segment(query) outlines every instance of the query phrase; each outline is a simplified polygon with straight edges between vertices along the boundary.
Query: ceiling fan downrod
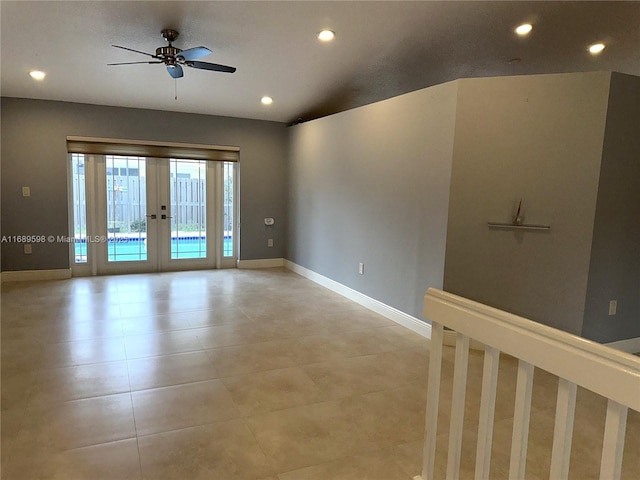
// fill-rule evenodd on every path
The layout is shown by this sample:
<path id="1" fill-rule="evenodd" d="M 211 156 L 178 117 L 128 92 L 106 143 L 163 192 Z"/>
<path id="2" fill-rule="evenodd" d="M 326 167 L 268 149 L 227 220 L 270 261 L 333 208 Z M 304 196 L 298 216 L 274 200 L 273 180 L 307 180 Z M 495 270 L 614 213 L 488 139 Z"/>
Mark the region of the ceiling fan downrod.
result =
<path id="1" fill-rule="evenodd" d="M 162 37 L 171 45 L 171 43 L 177 39 L 179 35 L 179 32 L 175 30 L 171 29 L 163 29 L 161 32 Z"/>
<path id="2" fill-rule="evenodd" d="M 162 56 L 175 62 L 175 56 L 179 54 L 182 50 L 173 46 L 172 43 L 174 41 L 178 38 L 179 32 L 175 30 L 171 29 L 164 29 L 161 33 L 163 38 L 168 42 L 168 46 L 158 47 L 156 50 L 156 56 Z"/>

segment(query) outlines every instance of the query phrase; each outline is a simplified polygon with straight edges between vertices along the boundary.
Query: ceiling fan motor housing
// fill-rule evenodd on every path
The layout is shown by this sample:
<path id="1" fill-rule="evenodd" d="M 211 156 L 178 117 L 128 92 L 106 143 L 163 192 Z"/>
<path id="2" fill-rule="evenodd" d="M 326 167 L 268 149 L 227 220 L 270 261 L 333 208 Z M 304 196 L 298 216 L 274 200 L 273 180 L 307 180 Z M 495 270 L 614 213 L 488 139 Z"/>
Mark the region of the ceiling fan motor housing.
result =
<path id="1" fill-rule="evenodd" d="M 165 46 L 163 47 L 158 47 L 156 50 L 156 56 L 158 56 L 168 58 L 174 57 L 179 54 L 182 50 L 178 48 L 171 46 Z"/>

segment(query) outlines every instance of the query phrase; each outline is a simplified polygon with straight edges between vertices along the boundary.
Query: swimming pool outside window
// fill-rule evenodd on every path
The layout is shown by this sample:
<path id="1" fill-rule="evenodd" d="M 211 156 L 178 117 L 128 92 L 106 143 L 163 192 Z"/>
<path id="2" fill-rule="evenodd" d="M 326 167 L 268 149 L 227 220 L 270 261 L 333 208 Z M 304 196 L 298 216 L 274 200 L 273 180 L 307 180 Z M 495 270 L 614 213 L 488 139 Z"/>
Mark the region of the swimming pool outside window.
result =
<path id="1" fill-rule="evenodd" d="M 146 179 L 146 159 L 142 157 L 116 156 L 106 155 L 107 230 L 108 252 L 108 262 L 139 261 L 147 261 L 147 251 L 145 243 L 147 237 L 146 214 L 147 210 Z"/>
<path id="2" fill-rule="evenodd" d="M 207 232 L 206 215 L 207 201 L 206 203 L 207 167 L 207 161 L 171 159 L 170 164 L 171 232 L 171 260 L 190 258 L 206 258 L 207 254 L 206 241 Z"/>

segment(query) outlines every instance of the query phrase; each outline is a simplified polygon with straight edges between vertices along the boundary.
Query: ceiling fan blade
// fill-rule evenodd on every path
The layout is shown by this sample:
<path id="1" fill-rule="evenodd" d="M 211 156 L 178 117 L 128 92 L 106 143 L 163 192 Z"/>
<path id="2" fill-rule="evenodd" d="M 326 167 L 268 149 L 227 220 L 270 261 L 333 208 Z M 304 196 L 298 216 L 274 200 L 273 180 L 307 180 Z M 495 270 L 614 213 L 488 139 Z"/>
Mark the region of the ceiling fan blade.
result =
<path id="1" fill-rule="evenodd" d="M 111 63 L 107 64 L 108 66 L 117 65 L 122 65 L 141 64 L 160 64 L 165 62 L 159 61 L 141 61 L 139 62 L 129 62 Z"/>
<path id="2" fill-rule="evenodd" d="M 191 61 L 202 57 L 212 53 L 211 50 L 203 46 L 199 46 L 201 47 L 196 47 L 181 51 L 176 57 L 184 59 L 184 61 Z"/>
<path id="3" fill-rule="evenodd" d="M 181 66 L 179 65 L 167 65 L 167 70 L 170 76 L 175 79 L 183 77 L 183 70 Z"/>
<path id="4" fill-rule="evenodd" d="M 194 68 L 207 70 L 221 72 L 230 73 L 234 73 L 237 69 L 234 67 L 223 65 L 204 62 L 194 61 L 187 61 L 186 65 Z"/>
<path id="5" fill-rule="evenodd" d="M 112 45 L 113 47 L 122 49 L 149 56 L 153 58 L 157 58 L 155 55 L 137 50 L 126 47 L 116 45 Z"/>

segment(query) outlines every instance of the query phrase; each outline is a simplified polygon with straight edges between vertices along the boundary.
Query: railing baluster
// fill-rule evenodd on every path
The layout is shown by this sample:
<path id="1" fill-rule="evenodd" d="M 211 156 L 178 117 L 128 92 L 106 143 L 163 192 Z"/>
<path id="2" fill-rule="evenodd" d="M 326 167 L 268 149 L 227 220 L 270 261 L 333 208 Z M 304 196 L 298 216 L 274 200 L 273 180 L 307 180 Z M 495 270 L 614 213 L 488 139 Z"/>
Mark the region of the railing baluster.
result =
<path id="1" fill-rule="evenodd" d="M 600 478 L 608 480 L 616 480 L 620 478 L 623 452 L 624 448 L 627 416 L 628 408 L 610 399 L 608 401 L 601 462 Z"/>
<path id="2" fill-rule="evenodd" d="M 568 475 L 572 441 L 575 407 L 576 399 L 577 385 L 565 379 L 560 378 L 558 385 L 557 402 L 555 416 L 555 421 L 550 473 L 550 478 L 560 480 L 567 479 Z"/>
<path id="3" fill-rule="evenodd" d="M 509 480 L 522 480 L 525 476 L 530 413 L 532 390 L 534 371 L 534 365 L 519 359 L 513 426 L 509 476 Z"/>
<path id="4" fill-rule="evenodd" d="M 447 467 L 446 479 L 451 480 L 456 480 L 460 478 L 460 462 L 462 442 L 463 425 L 465 406 L 465 400 L 467 376 L 469 347 L 469 337 L 461 334 L 457 332 L 456 337 L 455 364 L 454 368 L 453 389 L 449 435 Z"/>
<path id="5" fill-rule="evenodd" d="M 485 346 L 480 411 L 476 456 L 475 477 L 476 480 L 484 480 L 489 478 L 495 405 L 499 364 L 500 351 L 494 347 Z"/>
<path id="6" fill-rule="evenodd" d="M 437 430 L 437 425 L 439 405 L 440 385 L 443 339 L 443 325 L 435 322 L 432 323 L 429 359 L 429 366 L 427 394 L 427 405 L 425 423 L 425 441 L 423 455 L 423 463 L 422 478 L 425 480 L 432 480 L 434 471 Z"/>
<path id="7" fill-rule="evenodd" d="M 432 320 L 436 342 L 433 346 L 437 353 L 430 367 L 427 420 L 427 435 L 422 476 L 415 479 L 434 480 L 436 436 L 443 328 L 449 328 L 456 332 L 456 359 L 446 475 L 448 479 L 458 477 L 461 470 L 460 465 L 469 343 L 475 341 L 485 344 L 485 352 L 476 453 L 476 480 L 488 478 L 491 472 L 491 455 L 499 359 L 499 355 L 504 353 L 518 359 L 518 364 L 509 474 L 510 480 L 521 480 L 525 478 L 533 383 L 535 368 L 540 368 L 559 378 L 553 446 L 549 477 L 562 480 L 568 478 L 570 462 L 577 389 L 578 385 L 609 400 L 603 441 L 600 475 L 603 480 L 619 479 L 622 469 L 623 454 L 628 408 L 640 413 L 640 397 L 636 389 L 628 387 L 640 383 L 640 359 L 566 332 L 436 289 L 430 289 L 425 296 L 423 315 Z"/>

